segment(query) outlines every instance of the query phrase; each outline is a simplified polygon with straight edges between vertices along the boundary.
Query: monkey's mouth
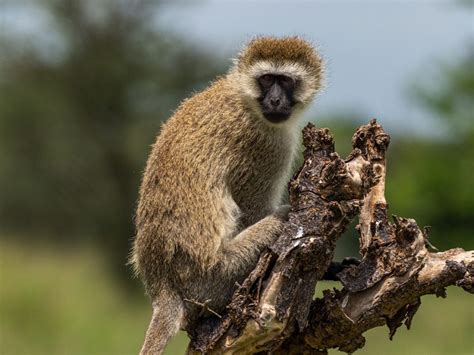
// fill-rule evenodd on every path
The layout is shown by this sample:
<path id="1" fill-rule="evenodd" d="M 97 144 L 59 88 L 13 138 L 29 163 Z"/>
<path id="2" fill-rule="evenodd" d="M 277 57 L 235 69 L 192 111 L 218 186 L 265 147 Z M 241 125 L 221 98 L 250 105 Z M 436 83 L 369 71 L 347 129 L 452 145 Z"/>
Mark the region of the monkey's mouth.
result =
<path id="1" fill-rule="evenodd" d="M 268 105 L 264 102 L 261 102 L 260 107 L 263 115 L 265 119 L 272 123 L 280 123 L 285 121 L 289 119 L 292 113 L 293 103 L 285 104 L 281 104 L 277 106 Z"/>
<path id="2" fill-rule="evenodd" d="M 262 112 L 264 117 L 269 121 L 273 123 L 280 123 L 285 121 L 289 119 L 291 114 L 291 111 L 287 110 L 283 110 L 273 111 L 268 110 L 268 111 L 265 110 Z"/>

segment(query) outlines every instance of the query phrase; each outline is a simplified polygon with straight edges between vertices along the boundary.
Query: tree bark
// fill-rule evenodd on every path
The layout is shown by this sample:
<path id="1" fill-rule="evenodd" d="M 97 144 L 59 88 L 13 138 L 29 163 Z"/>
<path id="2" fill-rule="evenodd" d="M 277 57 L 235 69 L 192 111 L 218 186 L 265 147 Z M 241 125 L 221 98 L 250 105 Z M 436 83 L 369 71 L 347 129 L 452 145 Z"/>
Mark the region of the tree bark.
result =
<path id="1" fill-rule="evenodd" d="M 334 151 L 334 140 L 327 129 L 317 129 L 310 123 L 303 131 L 304 163 L 289 183 L 291 211 L 283 233 L 270 249 L 262 254 L 256 267 L 235 293 L 225 313 L 220 319 L 205 318 L 187 332 L 192 339 L 187 353 L 226 354 L 311 354 L 326 353 L 327 349 L 334 348 L 351 353 L 365 345 L 363 334 L 368 329 L 387 324 L 391 337 L 404 321 L 408 328 L 412 318 L 420 304 L 420 296 L 431 293 L 443 296 L 447 285 L 457 285 L 474 294 L 474 252 L 455 248 L 442 253 L 429 253 L 428 230 L 419 228 L 414 220 L 393 216 L 393 223 L 389 223 L 384 193 L 386 165 L 385 156 L 390 138 L 373 119 L 368 125 L 361 126 L 353 136 L 353 151 L 344 161 Z M 363 258 L 360 264 L 346 269 L 338 275 L 344 287 L 341 291 L 324 291 L 322 299 L 312 300 L 316 284 L 321 279 L 333 258 L 336 242 L 353 218 L 359 214 L 360 252 Z"/>

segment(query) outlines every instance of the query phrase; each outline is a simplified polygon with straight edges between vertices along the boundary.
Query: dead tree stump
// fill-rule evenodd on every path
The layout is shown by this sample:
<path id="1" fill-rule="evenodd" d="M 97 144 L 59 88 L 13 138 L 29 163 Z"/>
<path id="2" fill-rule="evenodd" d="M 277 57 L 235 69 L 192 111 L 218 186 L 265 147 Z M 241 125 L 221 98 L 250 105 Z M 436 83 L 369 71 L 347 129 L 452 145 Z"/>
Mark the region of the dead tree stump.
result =
<path id="1" fill-rule="evenodd" d="M 404 321 L 408 328 L 412 318 L 420 304 L 420 296 L 431 293 L 443 296 L 446 285 L 457 285 L 474 294 L 474 251 L 452 249 L 442 253 L 429 253 L 428 230 L 419 228 L 414 220 L 393 216 L 393 223 L 389 221 L 384 193 L 386 165 L 385 156 L 390 138 L 376 121 L 372 120 L 368 125 L 361 126 L 353 136 L 353 150 L 345 160 L 341 159 L 335 151 L 333 138 L 327 129 L 318 129 L 309 123 L 303 131 L 304 163 L 288 184 L 291 208 L 289 219 L 281 236 L 270 249 L 262 254 L 256 267 L 235 293 L 223 316 L 215 319 L 207 318 L 187 329 L 191 339 L 188 354 L 320 354 L 332 347 L 350 353 L 364 346 L 365 340 L 362 334 L 369 329 L 386 324 L 389 328 L 391 337 Z M 359 214 L 359 223 L 361 264 L 345 269 L 339 276 L 344 287 L 341 291 L 325 290 L 322 299 L 312 300 L 316 284 L 321 279 L 333 258 L 336 242 L 353 218 Z"/>

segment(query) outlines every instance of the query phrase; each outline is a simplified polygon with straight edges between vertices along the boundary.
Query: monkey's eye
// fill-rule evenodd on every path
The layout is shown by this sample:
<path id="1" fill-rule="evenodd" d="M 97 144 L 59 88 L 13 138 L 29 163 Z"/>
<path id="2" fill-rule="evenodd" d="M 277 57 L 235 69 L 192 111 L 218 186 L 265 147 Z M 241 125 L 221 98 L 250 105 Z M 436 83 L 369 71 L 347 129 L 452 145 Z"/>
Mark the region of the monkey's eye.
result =
<path id="1" fill-rule="evenodd" d="M 293 78 L 286 76 L 281 76 L 280 78 L 279 76 L 279 81 L 280 85 L 281 85 L 286 88 L 290 89 L 294 88 L 295 84 L 295 80 Z"/>
<path id="2" fill-rule="evenodd" d="M 274 82 L 274 76 L 269 74 L 267 74 L 260 76 L 258 79 L 259 84 L 264 88 L 267 88 L 271 86 Z"/>

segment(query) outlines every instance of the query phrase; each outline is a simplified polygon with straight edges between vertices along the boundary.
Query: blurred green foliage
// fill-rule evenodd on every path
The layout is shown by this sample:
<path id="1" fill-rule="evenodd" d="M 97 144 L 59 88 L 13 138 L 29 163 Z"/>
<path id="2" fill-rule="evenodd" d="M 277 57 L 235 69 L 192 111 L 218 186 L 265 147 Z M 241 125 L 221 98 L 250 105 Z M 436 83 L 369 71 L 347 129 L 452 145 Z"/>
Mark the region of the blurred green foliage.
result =
<path id="1" fill-rule="evenodd" d="M 117 274 L 129 278 L 125 263 L 134 231 L 132 222 L 139 183 L 147 154 L 162 121 L 166 119 L 181 99 L 203 86 L 222 69 L 219 60 L 165 32 L 153 21 L 160 9 L 158 2 L 140 2 L 140 6 L 134 6 L 132 2 L 100 2 L 68 0 L 31 3 L 31 9 L 40 8 L 51 22 L 51 36 L 60 42 L 62 51 L 39 46 L 37 42 L 46 39 L 34 38 L 23 39 L 5 34 L 2 38 L 2 59 L 0 69 L 0 227 L 3 234 L 9 233 L 35 239 L 43 238 L 62 243 L 88 240 L 98 242 Z"/>
<path id="2" fill-rule="evenodd" d="M 38 10 L 48 21 L 48 31 L 24 37 L 7 30 L 0 34 L 0 264 L 1 270 L 0 327 L 0 353 L 9 354 L 133 354 L 140 346 L 151 313 L 145 298 L 128 297 L 112 278 L 131 279 L 125 264 L 133 235 L 133 216 L 140 179 L 148 151 L 161 124 L 184 97 L 206 86 L 207 82 L 225 70 L 223 60 L 161 28 L 156 20 L 163 3 L 134 1 L 48 0 L 37 2 L 6 0 L 0 6 L 19 7 L 34 17 Z M 474 250 L 474 192 L 472 175 L 474 171 L 474 55 L 472 51 L 457 62 L 441 66 L 434 82 L 416 85 L 409 93 L 448 129 L 442 139 L 393 134 L 388 159 L 387 197 L 392 213 L 417 219 L 420 225 L 433 225 L 432 243 L 442 249 L 458 246 Z M 412 332 L 400 331 L 393 343 L 388 343 L 387 330 L 380 328 L 369 332 L 367 345 L 360 353 L 464 354 L 469 352 L 474 318 L 467 294 L 454 289 L 441 307 L 433 297 L 423 298 L 423 306 L 415 318 Z M 366 123 L 370 115 L 341 112 L 315 119 L 317 126 L 328 126 L 335 135 L 338 151 L 344 155 L 350 150 L 350 137 L 358 125 Z M 338 256 L 357 253 L 357 239 L 354 231 L 350 231 L 341 240 Z M 185 346 L 185 337 L 181 334 L 168 349 L 169 354 L 181 353 Z"/>
<path id="3" fill-rule="evenodd" d="M 444 139 L 435 141 L 424 139 L 397 137 L 393 139 L 394 143 L 388 155 L 389 180 L 387 190 L 387 197 L 392 206 L 396 207 L 395 213 L 401 213 L 405 216 L 416 218 L 420 225 L 433 225 L 432 236 L 433 244 L 443 249 L 459 246 L 468 249 L 474 249 L 474 187 L 473 183 L 474 161 L 474 52 L 469 45 L 470 51 L 456 63 L 442 66 L 439 71 L 435 85 L 416 85 L 413 93 L 427 109 L 433 113 L 433 118 L 442 121 L 448 132 Z"/>
<path id="4" fill-rule="evenodd" d="M 140 178 L 149 147 L 159 130 L 160 123 L 169 116 L 180 100 L 203 87 L 217 74 L 225 71 L 222 60 L 164 30 L 153 20 L 159 14 L 161 3 L 142 2 L 137 7 L 134 2 L 51 0 L 29 5 L 44 11 L 43 16 L 49 19 L 49 40 L 39 37 L 20 38 L 10 31 L 1 37 L 2 54 L 0 65 L 0 206 L 0 230 L 2 234 L 49 240 L 55 243 L 96 241 L 118 274 L 128 279 L 125 262 L 134 231 L 132 221 Z M 393 135 L 389 156 L 387 195 L 394 213 L 415 218 L 422 224 L 433 225 L 433 243 L 442 248 L 458 246 L 473 247 L 474 241 L 469 237 L 474 225 L 474 195 L 470 175 L 474 168 L 473 98 L 474 94 L 473 51 L 458 63 L 441 68 L 435 85 L 417 86 L 411 94 L 449 128 L 449 137 L 433 140 L 411 136 Z M 326 122 L 335 134 L 339 151 L 347 152 L 351 134 L 357 125 L 365 123 L 366 117 L 342 112 L 327 118 L 316 118 L 318 126 Z M 350 238 L 349 243 L 355 251 L 356 239 Z"/>
<path id="5" fill-rule="evenodd" d="M 31 249 L 20 244 L 2 241 L 0 245 L 1 268 L 9 278 L 2 281 L 2 296 L 0 300 L 0 353 L 7 355 L 57 355 L 61 354 L 76 355 L 136 355 L 141 346 L 151 313 L 151 306 L 142 300 L 126 297 L 104 268 L 104 261 L 97 250 L 87 247 L 66 250 L 46 247 L 34 242 Z M 456 288 L 449 288 L 447 300 L 440 300 L 433 296 L 422 297 L 422 306 L 414 318 L 410 332 L 400 327 L 392 342 L 388 338 L 388 329 L 384 327 L 375 328 L 366 334 L 368 344 L 356 354 L 466 355 L 473 353 L 472 330 L 474 326 L 474 310 L 470 294 Z M 167 347 L 166 354 L 171 355 L 183 354 L 188 342 L 186 335 L 181 332 Z M 323 282 L 318 285 L 318 295 L 325 289 L 331 289 L 339 284 L 330 282 Z M 343 354 L 334 350 L 332 354 Z"/>
<path id="6" fill-rule="evenodd" d="M 474 188 L 473 180 L 474 164 L 474 51 L 469 51 L 465 57 L 459 58 L 457 62 L 441 66 L 436 73 L 435 86 L 432 82 L 414 85 L 409 94 L 434 115 L 432 119 L 438 121 L 437 126 L 446 128 L 447 135 L 440 138 L 419 137 L 411 135 L 392 134 L 387 160 L 386 196 L 391 208 L 391 213 L 405 217 L 415 218 L 420 226 L 428 225 L 433 227 L 430 236 L 432 243 L 440 249 L 459 247 L 474 249 Z M 339 113 L 329 117 L 323 117 L 316 120 L 317 125 L 330 127 L 336 139 L 337 151 L 344 155 L 350 151 L 351 136 L 358 125 L 368 123 L 360 119 L 361 115 Z M 357 249 L 357 239 L 354 231 L 349 231 L 350 237 L 344 236 L 343 241 L 347 244 L 342 246 L 343 250 L 354 254 Z"/>

